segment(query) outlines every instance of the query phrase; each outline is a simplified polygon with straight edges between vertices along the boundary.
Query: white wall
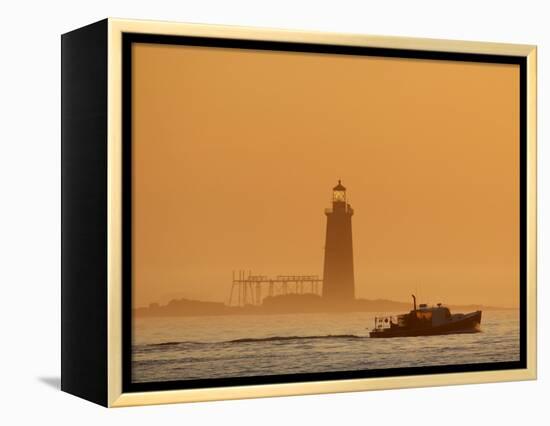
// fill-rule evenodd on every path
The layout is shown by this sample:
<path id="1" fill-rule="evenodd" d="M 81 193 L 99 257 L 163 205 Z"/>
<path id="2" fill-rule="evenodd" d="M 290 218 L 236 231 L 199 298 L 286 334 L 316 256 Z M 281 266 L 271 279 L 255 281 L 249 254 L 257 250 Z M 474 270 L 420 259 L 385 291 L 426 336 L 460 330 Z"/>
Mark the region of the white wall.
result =
<path id="1" fill-rule="evenodd" d="M 107 16 L 379 34 L 539 44 L 539 165 L 550 164 L 545 131 L 550 93 L 545 77 L 550 71 L 546 50 L 550 47 L 547 1 L 427 1 L 419 0 L 387 1 L 300 1 L 294 0 L 244 1 L 186 0 L 114 1 L 4 1 L 0 3 L 1 30 L 0 73 L 0 186 L 2 197 L 0 212 L 0 317 L 0 423 L 21 424 L 25 421 L 55 421 L 61 424 L 176 424 L 232 424 L 293 425 L 299 422 L 325 424 L 404 424 L 420 418 L 439 417 L 447 425 L 508 424 L 548 424 L 550 387 L 548 339 L 549 303 L 543 262 L 550 260 L 542 246 L 549 236 L 548 222 L 543 220 L 549 209 L 549 168 L 539 168 L 539 381 L 533 382 L 496 384 L 285 398 L 105 410 L 53 389 L 59 378 L 60 212 L 60 34 Z"/>

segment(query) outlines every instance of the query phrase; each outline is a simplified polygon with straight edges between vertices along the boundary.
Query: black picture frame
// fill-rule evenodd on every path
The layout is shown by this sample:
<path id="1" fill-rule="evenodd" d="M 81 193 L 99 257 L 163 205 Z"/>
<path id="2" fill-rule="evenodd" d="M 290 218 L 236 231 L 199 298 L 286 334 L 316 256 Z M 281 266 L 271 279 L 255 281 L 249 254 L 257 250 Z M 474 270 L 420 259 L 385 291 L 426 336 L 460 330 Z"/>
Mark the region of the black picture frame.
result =
<path id="1" fill-rule="evenodd" d="M 527 284 L 526 257 L 527 250 L 526 237 L 527 233 L 526 212 L 527 201 L 526 158 L 527 141 L 526 136 L 527 87 L 526 72 L 527 64 L 525 58 L 501 55 L 492 55 L 400 49 L 390 49 L 366 47 L 232 39 L 127 33 L 123 37 L 123 172 L 123 354 L 123 392 L 134 392 L 252 385 L 383 377 L 451 373 L 526 368 L 526 288 Z M 519 281 L 520 293 L 520 361 L 470 364 L 410 367 L 402 368 L 295 374 L 171 381 L 136 383 L 132 383 L 132 259 L 132 139 L 132 43 L 140 43 L 273 51 L 386 57 L 406 59 L 420 59 L 501 64 L 514 64 L 520 66 L 520 161 L 520 277 Z"/>

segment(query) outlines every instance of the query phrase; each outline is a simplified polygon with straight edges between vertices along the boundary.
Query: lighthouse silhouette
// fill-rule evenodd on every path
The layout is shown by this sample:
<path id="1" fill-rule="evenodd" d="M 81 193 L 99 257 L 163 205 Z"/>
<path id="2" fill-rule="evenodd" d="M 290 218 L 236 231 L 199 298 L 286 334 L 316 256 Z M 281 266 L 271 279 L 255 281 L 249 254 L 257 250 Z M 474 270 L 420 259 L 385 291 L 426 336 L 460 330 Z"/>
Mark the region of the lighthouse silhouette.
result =
<path id="1" fill-rule="evenodd" d="M 354 301 L 355 296 L 352 233 L 351 219 L 354 212 L 346 198 L 346 189 L 339 180 L 337 185 L 333 188 L 332 203 L 332 208 L 324 210 L 327 218 L 324 260 L 323 285 L 323 297 L 326 301 L 339 305 Z"/>

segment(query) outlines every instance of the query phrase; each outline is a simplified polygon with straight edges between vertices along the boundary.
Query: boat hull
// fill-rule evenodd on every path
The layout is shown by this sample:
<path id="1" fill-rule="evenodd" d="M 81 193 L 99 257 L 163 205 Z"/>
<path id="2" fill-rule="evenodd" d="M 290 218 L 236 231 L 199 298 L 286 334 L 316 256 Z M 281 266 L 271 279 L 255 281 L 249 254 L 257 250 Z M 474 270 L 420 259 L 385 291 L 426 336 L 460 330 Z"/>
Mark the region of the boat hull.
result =
<path id="1" fill-rule="evenodd" d="M 411 337 L 422 336 L 445 335 L 449 334 L 472 333 L 480 332 L 481 315 L 482 311 L 478 311 L 464 315 L 464 317 L 441 325 L 419 328 L 400 327 L 383 329 L 371 331 L 369 335 L 373 338 Z"/>

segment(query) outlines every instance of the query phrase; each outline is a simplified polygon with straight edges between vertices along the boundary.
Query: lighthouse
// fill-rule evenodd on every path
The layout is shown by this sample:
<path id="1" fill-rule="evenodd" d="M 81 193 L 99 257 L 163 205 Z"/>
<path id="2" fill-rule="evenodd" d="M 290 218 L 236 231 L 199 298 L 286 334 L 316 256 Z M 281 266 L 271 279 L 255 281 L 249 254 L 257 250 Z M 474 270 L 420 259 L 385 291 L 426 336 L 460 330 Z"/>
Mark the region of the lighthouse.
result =
<path id="1" fill-rule="evenodd" d="M 323 291 L 323 298 L 328 302 L 339 304 L 353 301 L 355 297 L 354 282 L 353 248 L 352 239 L 352 226 L 351 221 L 354 211 L 347 202 L 346 193 L 346 189 L 339 180 L 337 185 L 333 188 L 332 197 L 332 208 L 326 209 L 325 212 L 327 218 L 324 260 Z"/>

